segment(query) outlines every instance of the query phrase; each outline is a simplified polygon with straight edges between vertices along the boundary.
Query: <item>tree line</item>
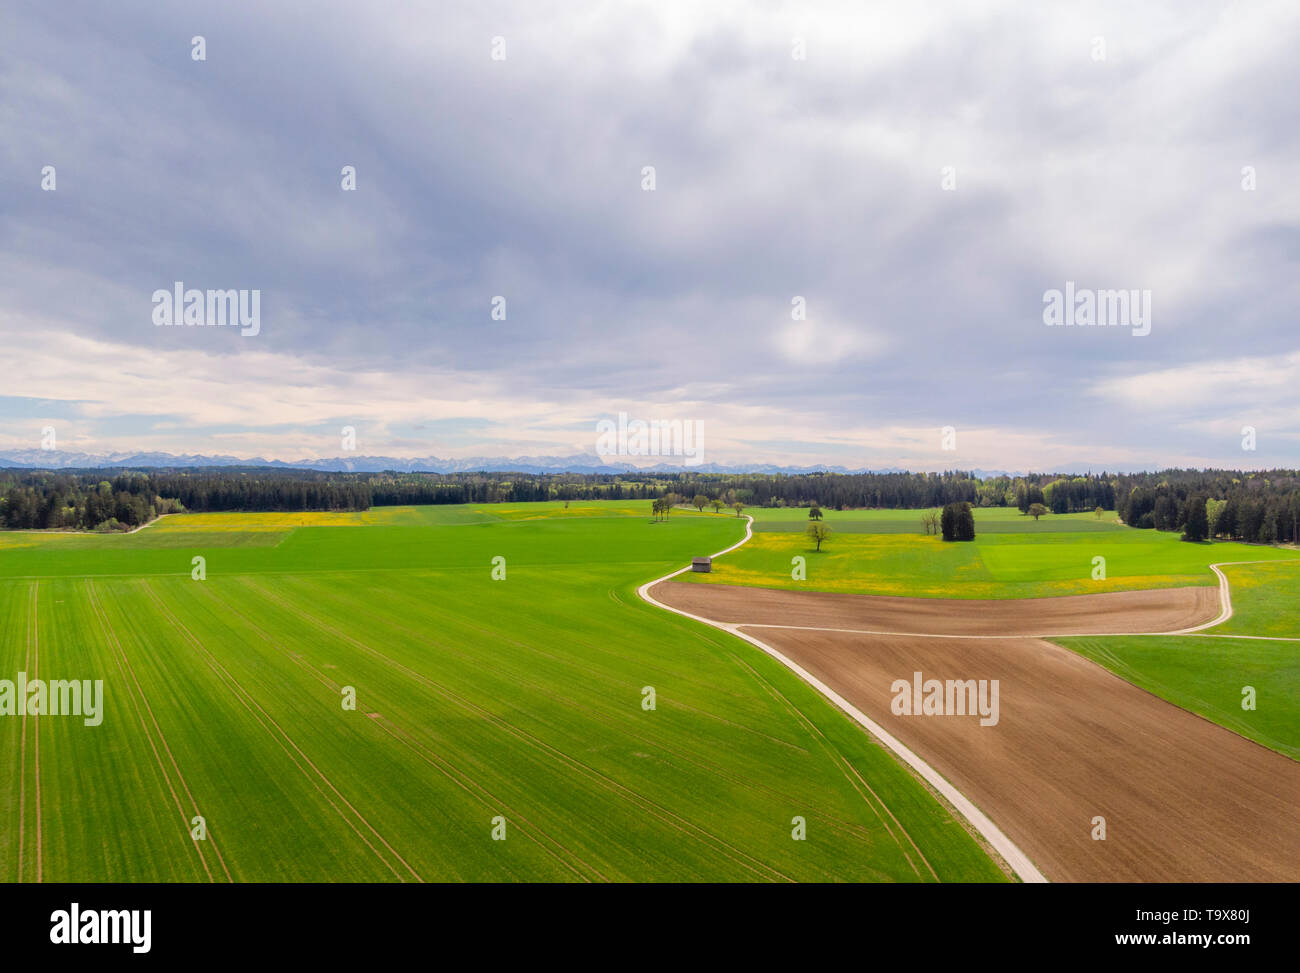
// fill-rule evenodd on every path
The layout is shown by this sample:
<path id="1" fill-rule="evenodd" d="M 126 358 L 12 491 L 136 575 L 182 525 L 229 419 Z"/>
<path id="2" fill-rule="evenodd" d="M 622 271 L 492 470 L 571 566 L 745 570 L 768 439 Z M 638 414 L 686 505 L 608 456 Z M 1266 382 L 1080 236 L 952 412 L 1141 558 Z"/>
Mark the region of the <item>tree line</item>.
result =
<path id="1" fill-rule="evenodd" d="M 1130 527 L 1185 531 L 1191 517 L 1194 536 L 1202 503 L 1206 511 L 1206 536 L 1261 542 L 1300 542 L 1300 471 L 1167 470 L 1149 473 L 1035 474 L 978 478 L 971 472 L 915 473 L 808 474 L 632 473 L 615 474 L 427 473 L 339 473 L 259 468 L 214 468 L 49 471 L 0 470 L 0 526 L 12 529 L 129 529 L 170 511 L 366 510 L 373 506 L 588 500 L 670 500 L 739 513 L 745 507 L 797 506 L 830 509 L 869 508 L 935 509 L 961 503 L 977 508 L 1015 506 L 1028 515 L 1114 509 Z M 667 516 L 663 507 L 653 515 Z"/>
<path id="2" fill-rule="evenodd" d="M 1116 509 L 1123 522 L 1136 528 L 1181 531 L 1192 541 L 1217 537 L 1257 543 L 1300 543 L 1300 475 L 1293 471 L 1271 471 L 1247 474 L 1221 471 L 1169 471 L 1127 484 Z"/>

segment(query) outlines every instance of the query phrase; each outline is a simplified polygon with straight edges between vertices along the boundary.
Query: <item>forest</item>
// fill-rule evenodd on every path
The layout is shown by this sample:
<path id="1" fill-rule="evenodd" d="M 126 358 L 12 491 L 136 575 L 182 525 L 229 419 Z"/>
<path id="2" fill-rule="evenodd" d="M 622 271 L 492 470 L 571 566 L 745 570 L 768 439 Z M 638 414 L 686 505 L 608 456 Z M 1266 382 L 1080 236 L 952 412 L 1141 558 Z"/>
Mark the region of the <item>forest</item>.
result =
<path id="1" fill-rule="evenodd" d="M 1035 474 L 978 478 L 969 472 L 891 473 L 724 474 L 720 473 L 527 474 L 504 472 L 454 473 L 337 473 L 252 467 L 54 471 L 0 470 L 0 526 L 7 529 L 130 530 L 166 513 L 186 511 L 363 510 L 376 506 L 575 500 L 656 500 L 671 495 L 722 500 L 727 505 L 929 509 L 960 502 L 979 507 L 1018 507 L 1023 513 L 1036 503 L 1057 514 L 1113 509 L 1128 526 L 1182 532 L 1192 520 L 1192 540 L 1202 534 L 1267 543 L 1300 542 L 1300 471 L 1169 470 L 1146 473 Z M 1199 511 L 1204 508 L 1207 522 L 1202 529 Z"/>

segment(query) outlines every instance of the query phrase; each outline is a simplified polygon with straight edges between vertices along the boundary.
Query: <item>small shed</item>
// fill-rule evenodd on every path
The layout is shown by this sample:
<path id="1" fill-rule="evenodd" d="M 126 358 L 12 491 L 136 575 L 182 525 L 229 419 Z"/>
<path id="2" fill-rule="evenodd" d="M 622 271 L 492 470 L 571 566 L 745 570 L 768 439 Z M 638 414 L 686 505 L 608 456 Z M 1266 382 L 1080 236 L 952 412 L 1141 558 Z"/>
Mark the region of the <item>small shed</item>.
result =
<path id="1" fill-rule="evenodd" d="M 711 572 L 711 557 L 695 557 L 692 561 L 692 572 L 708 573 Z"/>

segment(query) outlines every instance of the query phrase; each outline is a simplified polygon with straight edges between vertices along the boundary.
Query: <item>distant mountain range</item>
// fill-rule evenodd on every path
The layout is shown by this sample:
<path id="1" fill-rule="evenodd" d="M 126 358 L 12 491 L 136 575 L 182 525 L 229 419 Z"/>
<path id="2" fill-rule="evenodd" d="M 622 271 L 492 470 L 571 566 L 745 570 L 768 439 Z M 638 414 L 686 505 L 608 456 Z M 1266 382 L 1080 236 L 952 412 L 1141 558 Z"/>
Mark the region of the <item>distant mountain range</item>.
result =
<path id="1" fill-rule="evenodd" d="M 698 472 L 703 473 L 900 473 L 909 471 L 895 467 L 876 469 L 850 469 L 839 466 L 786 466 L 770 464 L 726 464 L 706 463 L 688 467 L 666 464 L 641 467 L 588 454 L 559 457 L 547 456 L 440 458 L 435 456 L 408 458 L 377 456 L 340 457 L 291 461 L 244 458 L 223 455 L 175 454 L 155 452 L 95 454 L 37 450 L 0 451 L 0 467 L 61 470 L 115 468 L 161 468 L 256 467 L 272 469 L 297 469 L 327 472 L 378 472 L 385 471 L 446 473 L 469 472 L 516 472 L 532 474 L 578 473 L 587 474 Z M 1020 475 L 994 471 L 974 470 L 974 475 L 982 479 L 1004 475 Z"/>

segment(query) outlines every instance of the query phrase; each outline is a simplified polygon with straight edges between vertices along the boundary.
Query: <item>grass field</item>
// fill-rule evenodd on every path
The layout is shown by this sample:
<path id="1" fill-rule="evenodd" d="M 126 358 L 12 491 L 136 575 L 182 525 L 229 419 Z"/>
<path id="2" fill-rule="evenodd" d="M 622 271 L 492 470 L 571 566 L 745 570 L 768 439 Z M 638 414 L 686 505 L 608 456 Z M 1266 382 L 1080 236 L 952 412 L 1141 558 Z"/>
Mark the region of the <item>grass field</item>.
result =
<path id="1" fill-rule="evenodd" d="M 1053 640 L 1087 657 L 1145 690 L 1288 756 L 1300 760 L 1300 643 L 1183 636 L 1126 637 L 1121 635 Z M 1248 685 L 1256 690 L 1255 710 L 1244 710 L 1242 689 Z"/>
<path id="2" fill-rule="evenodd" d="M 649 523 L 647 503 L 390 508 L 359 514 L 179 514 L 131 535 L 0 534 L 0 678 L 103 679 L 106 714 L 98 727 L 69 716 L 0 719 L 0 878 L 7 881 L 858 880 L 871 881 L 1002 880 L 1002 871 L 927 790 L 836 709 L 773 660 L 714 630 L 651 608 L 635 598 L 636 585 L 740 538 L 743 520 L 681 511 L 663 524 Z M 791 840 L 793 817 L 807 819 L 807 841 Z M 206 558 L 206 581 L 190 579 L 194 556 Z M 207 839 L 189 837 L 196 815 L 205 819 Z M 356 711 L 342 707 L 344 686 L 356 688 Z M 643 686 L 656 690 L 656 709 L 642 709 Z M 491 579 L 495 557 L 505 557 L 506 580 Z M 505 819 L 506 840 L 491 839 L 496 817 Z"/>
<path id="3" fill-rule="evenodd" d="M 1230 581 L 1234 615 L 1202 637 L 1098 637 L 1055 640 L 1147 690 L 1288 756 L 1300 760 L 1300 641 L 1211 637 L 1218 635 L 1247 635 L 1281 639 L 1300 639 L 1300 564 L 1292 560 L 1284 563 L 1239 565 L 1223 568 Z M 1248 685 L 1256 692 L 1255 709 L 1243 709 L 1243 690 Z"/>
<path id="4" fill-rule="evenodd" d="M 1119 531 L 1126 529 L 1116 518 L 1114 511 L 1105 512 L 1100 518 L 1090 513 L 1048 515 L 1037 520 L 1022 514 L 1015 508 L 977 508 L 975 512 L 979 533 L 1073 533 Z M 927 510 L 865 509 L 842 511 L 824 509 L 822 520 L 836 532 L 878 534 L 923 534 L 921 517 Z M 759 532 L 801 533 L 810 522 L 808 508 L 786 507 L 782 508 L 747 508 L 745 512 L 755 516 L 754 531 Z"/>
<path id="5" fill-rule="evenodd" d="M 1300 559 L 1300 551 L 1234 543 L 1192 544 L 1180 541 L 1178 534 L 1128 528 L 1090 514 L 1046 516 L 1037 524 L 1014 509 L 977 509 L 975 542 L 946 544 L 938 536 L 921 534 L 919 511 L 827 511 L 826 521 L 833 531 L 820 553 L 802 532 L 808 523 L 806 509 L 755 510 L 755 537 L 743 548 L 718 561 L 710 574 L 692 574 L 691 582 L 917 597 L 1001 599 L 1218 584 L 1208 565 L 1218 561 Z M 793 579 L 792 558 L 805 558 L 806 579 Z M 1105 558 L 1105 580 L 1092 579 L 1096 557 Z M 886 529 L 909 524 L 910 533 Z"/>

